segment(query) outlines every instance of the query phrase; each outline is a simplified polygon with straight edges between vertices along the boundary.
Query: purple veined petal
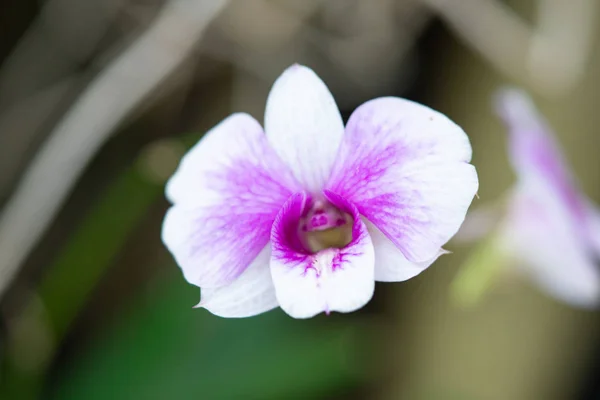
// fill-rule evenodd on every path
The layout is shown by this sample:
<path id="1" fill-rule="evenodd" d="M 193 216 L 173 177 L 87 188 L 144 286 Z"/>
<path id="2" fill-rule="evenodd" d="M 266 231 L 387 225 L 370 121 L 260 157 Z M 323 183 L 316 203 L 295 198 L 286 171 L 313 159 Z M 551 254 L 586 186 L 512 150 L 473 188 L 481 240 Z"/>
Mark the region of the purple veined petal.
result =
<path id="1" fill-rule="evenodd" d="M 471 146 L 463 130 L 443 115 L 429 108 L 407 100 L 389 97 L 372 100 L 360 106 L 351 116 L 327 188 L 351 201 L 362 214 L 387 236 L 402 252 L 407 259 L 414 262 L 426 262 L 435 258 L 441 248 L 458 230 L 465 217 L 466 212 L 478 188 L 476 169 L 468 163 L 471 158 Z"/>
<path id="2" fill-rule="evenodd" d="M 504 252 L 513 256 L 517 264 L 527 273 L 549 294 L 571 304 L 582 307 L 593 307 L 598 305 L 600 300 L 600 272 L 597 267 L 593 255 L 577 233 L 578 227 L 574 225 L 568 209 L 562 201 L 554 195 L 553 188 L 546 181 L 539 180 L 525 184 L 519 184 L 514 190 L 506 219 L 499 229 L 500 244 Z"/>
<path id="3" fill-rule="evenodd" d="M 409 262 L 396 245 L 389 239 L 376 227 L 372 223 L 365 219 L 364 222 L 367 228 L 373 244 L 375 257 L 375 280 L 381 282 L 398 282 L 410 279 L 421 273 L 437 260 L 442 255 L 448 253 L 446 250 L 440 248 L 438 252 L 432 259 L 422 262 Z"/>
<path id="4" fill-rule="evenodd" d="M 201 289 L 201 300 L 197 307 L 203 307 L 215 315 L 228 318 L 241 318 L 253 316 L 272 310 L 278 306 L 269 266 L 271 254 L 271 246 L 267 245 L 245 271 L 235 280 L 230 284 L 222 287 Z"/>
<path id="5" fill-rule="evenodd" d="M 207 288 L 223 286 L 235 280 L 259 254 L 269 241 L 271 226 L 280 208 L 298 186 L 290 171 L 270 148 L 260 125 L 247 114 L 234 114 L 212 129 L 182 160 L 178 169 L 167 184 L 167 197 L 175 204 L 167 213 L 163 224 L 162 239 L 180 266 L 187 281 L 200 287 Z"/>
<path id="6" fill-rule="evenodd" d="M 344 132 L 344 125 L 335 100 L 323 81 L 309 68 L 297 64 L 287 69 L 275 82 L 268 97 L 265 114 L 265 131 L 269 141 L 278 154 L 291 168 L 295 176 L 305 189 L 313 193 L 320 193 L 328 178 Z"/>
<path id="7" fill-rule="evenodd" d="M 309 318 L 321 312 L 351 312 L 364 306 L 372 297 L 374 290 L 374 251 L 368 232 L 355 207 L 339 196 L 330 192 L 325 192 L 327 199 L 339 208 L 353 216 L 352 241 L 342 249 L 332 248 L 311 254 L 297 247 L 294 237 L 297 233 L 297 222 L 305 210 L 307 195 L 303 193 L 297 193 L 290 198 L 278 215 L 273 227 L 271 239 L 272 245 L 271 271 L 278 301 L 282 309 L 294 318 Z"/>

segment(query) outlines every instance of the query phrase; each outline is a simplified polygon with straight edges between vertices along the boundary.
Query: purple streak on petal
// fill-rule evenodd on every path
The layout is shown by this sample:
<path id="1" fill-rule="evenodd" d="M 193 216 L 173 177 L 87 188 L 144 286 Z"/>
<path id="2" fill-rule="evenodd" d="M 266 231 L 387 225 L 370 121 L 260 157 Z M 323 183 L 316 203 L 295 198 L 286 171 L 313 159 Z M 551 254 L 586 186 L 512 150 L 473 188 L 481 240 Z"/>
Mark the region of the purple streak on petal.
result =
<path id="1" fill-rule="evenodd" d="M 223 204 L 204 208 L 200 217 L 195 220 L 198 230 L 194 233 L 190 256 L 195 257 L 204 252 L 213 252 L 217 249 L 229 248 L 229 263 L 222 265 L 220 281 L 231 281 L 241 274 L 269 241 L 271 227 L 280 207 L 292 193 L 288 188 L 271 175 L 270 171 L 258 167 L 247 160 L 240 160 L 234 164 L 213 171 L 206 177 L 212 190 L 217 191 L 223 196 Z"/>
<path id="2" fill-rule="evenodd" d="M 272 225 L 271 234 L 272 251 L 285 263 L 294 266 L 307 260 L 312 253 L 304 246 L 298 230 L 300 220 L 306 212 L 307 205 L 311 203 L 310 196 L 305 192 L 299 192 L 290 196 L 278 213 Z M 311 263 L 307 263 L 307 268 L 311 268 Z"/>
<path id="3" fill-rule="evenodd" d="M 475 170 L 470 164 L 471 149 L 467 136 L 459 127 L 443 115 L 424 106 L 398 98 L 379 98 L 361 105 L 351 116 L 329 181 L 326 187 L 356 205 L 360 213 L 373 223 L 412 261 L 430 260 L 458 229 L 462 222 L 478 186 Z"/>
<path id="4" fill-rule="evenodd" d="M 235 280 L 248 266 L 268 243 L 272 224 L 280 208 L 288 198 L 299 186 L 288 169 L 270 147 L 260 125 L 247 114 L 234 114 L 212 129 L 182 160 L 178 169 L 167 184 L 167 195 L 174 205 L 167 214 L 163 227 L 163 239 L 182 269 L 185 277 L 190 283 L 207 288 L 223 286 Z"/>
<path id="5" fill-rule="evenodd" d="M 341 150 L 342 155 L 346 149 L 354 155 L 347 164 L 336 163 L 336 169 L 328 186 L 331 190 L 342 194 L 346 197 L 357 201 L 357 207 L 362 215 L 366 215 L 370 221 L 379 226 L 386 226 L 385 222 L 392 219 L 396 221 L 396 227 L 419 222 L 412 220 L 411 216 L 402 212 L 402 199 L 409 193 L 395 192 L 387 192 L 379 190 L 380 180 L 384 178 L 389 169 L 411 157 L 410 151 L 404 142 L 390 142 L 380 147 L 373 145 L 366 145 L 363 141 L 363 135 L 357 134 L 347 134 Z M 401 120 L 385 128 L 380 125 L 371 130 L 370 135 L 373 141 L 377 141 L 386 136 L 388 130 L 401 130 Z M 388 227 L 386 234 L 401 242 L 403 236 L 403 231 L 392 232 L 393 227 Z M 360 117 L 368 121 L 373 117 L 374 110 L 369 110 Z M 359 123 L 347 126 L 356 130 L 362 130 L 363 126 Z M 399 211 L 396 216 L 393 211 Z M 343 168 L 343 172 L 338 171 Z M 418 192 L 413 194 L 418 196 Z"/>
<path id="6" fill-rule="evenodd" d="M 344 198 L 329 190 L 325 190 L 324 194 L 327 200 L 344 212 L 350 215 L 353 220 L 352 235 L 352 239 L 348 245 L 333 258 L 332 270 L 340 269 L 343 268 L 344 263 L 347 263 L 349 258 L 353 257 L 357 257 L 361 255 L 359 243 L 365 240 L 368 236 L 368 232 L 360 220 L 360 215 L 356 207 Z"/>

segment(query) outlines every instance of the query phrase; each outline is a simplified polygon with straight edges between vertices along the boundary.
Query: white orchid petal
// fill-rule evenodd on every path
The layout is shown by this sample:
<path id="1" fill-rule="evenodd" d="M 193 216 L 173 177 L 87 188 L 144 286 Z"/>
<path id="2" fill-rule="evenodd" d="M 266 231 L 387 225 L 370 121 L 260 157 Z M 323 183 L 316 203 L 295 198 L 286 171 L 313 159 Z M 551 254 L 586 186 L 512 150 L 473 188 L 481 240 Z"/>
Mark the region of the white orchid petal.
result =
<path id="1" fill-rule="evenodd" d="M 320 193 L 328 178 L 344 132 L 344 126 L 338 108 L 332 95 L 321 79 L 309 68 L 297 64 L 286 70 L 275 82 L 267 100 L 265 116 L 265 131 L 269 141 L 279 156 L 286 162 L 305 189 L 313 193 Z"/>
<path id="2" fill-rule="evenodd" d="M 410 279 L 421 273 L 437 260 L 440 256 L 448 252 L 441 248 L 438 253 L 431 259 L 426 261 L 417 263 L 407 260 L 398 247 L 381 232 L 378 228 L 368 221 L 364 220 L 373 243 L 375 258 L 375 280 L 381 282 L 398 282 Z"/>
<path id="3" fill-rule="evenodd" d="M 471 157 L 471 146 L 464 131 L 442 114 L 411 101 L 391 97 L 372 100 L 359 107 L 351 116 L 327 188 L 350 200 L 365 217 L 381 230 L 402 252 L 407 259 L 414 262 L 425 262 L 434 258 L 442 247 L 458 230 L 465 217 L 466 212 L 478 188 L 476 169 L 468 163 Z"/>
<path id="4" fill-rule="evenodd" d="M 266 246 L 245 271 L 234 281 L 229 285 L 217 288 L 201 289 L 201 303 L 197 306 L 205 308 L 215 315 L 230 318 L 240 318 L 253 316 L 275 309 L 278 305 L 269 267 L 269 262 L 271 255 L 270 246 Z"/>
<path id="5" fill-rule="evenodd" d="M 183 158 L 178 169 L 167 184 L 167 195 L 174 205 L 167 213 L 163 224 L 162 239 L 180 266 L 188 282 L 203 287 L 219 287 L 230 283 L 242 273 L 268 243 L 272 223 L 280 208 L 298 186 L 288 169 L 270 148 L 260 125 L 247 114 L 234 114 L 215 127 Z"/>

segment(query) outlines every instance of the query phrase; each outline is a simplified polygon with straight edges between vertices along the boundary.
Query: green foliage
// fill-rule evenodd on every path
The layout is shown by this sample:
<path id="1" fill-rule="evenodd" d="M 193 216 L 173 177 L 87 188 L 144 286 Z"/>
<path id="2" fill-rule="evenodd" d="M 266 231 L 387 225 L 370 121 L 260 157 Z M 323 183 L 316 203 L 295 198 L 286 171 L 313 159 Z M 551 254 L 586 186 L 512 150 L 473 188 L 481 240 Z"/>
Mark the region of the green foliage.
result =
<path id="1" fill-rule="evenodd" d="M 293 320 L 278 310 L 250 319 L 221 319 L 204 310 L 192 309 L 189 305 L 197 303 L 198 292 L 179 276 L 168 279 L 167 284 L 152 291 L 96 346 L 73 361 L 54 386 L 51 397 L 57 399 L 240 399 L 286 398 L 319 393 L 348 383 L 355 370 L 349 362 L 348 354 L 355 348 L 353 331 L 340 324 L 346 319 L 324 318 L 308 321 Z"/>

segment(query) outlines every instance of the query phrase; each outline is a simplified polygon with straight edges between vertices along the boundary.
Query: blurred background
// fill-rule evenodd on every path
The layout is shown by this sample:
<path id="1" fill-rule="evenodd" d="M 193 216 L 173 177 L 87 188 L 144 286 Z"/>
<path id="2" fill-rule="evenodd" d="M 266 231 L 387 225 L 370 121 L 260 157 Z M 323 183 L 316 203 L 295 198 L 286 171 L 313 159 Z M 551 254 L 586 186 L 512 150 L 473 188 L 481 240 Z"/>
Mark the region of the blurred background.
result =
<path id="1" fill-rule="evenodd" d="M 403 283 L 377 285 L 374 299 L 360 312 L 295 321 L 278 309 L 251 319 L 227 320 L 196 308 L 198 289 L 187 284 L 160 240 L 161 221 L 168 206 L 162 188 L 183 154 L 208 129 L 234 111 L 248 111 L 261 122 L 270 85 L 286 67 L 296 62 L 312 67 L 330 87 L 345 118 L 363 101 L 385 95 L 406 97 L 438 109 L 460 124 L 470 136 L 481 184 L 473 208 L 496 201 L 515 180 L 505 153 L 505 129 L 492 112 L 491 96 L 500 85 L 515 84 L 529 90 L 556 131 L 583 189 L 596 203 L 600 202 L 600 117 L 597 94 L 600 88 L 600 41 L 596 40 L 599 5 L 595 0 L 123 0 L 4 0 L 0 20 L 0 399 L 444 399 L 469 400 L 600 399 L 600 337 L 598 312 L 577 310 L 549 298 L 525 280 L 508 279 L 498 283 L 474 306 L 462 309 L 450 301 L 449 285 L 471 248 L 450 242 L 451 255 L 443 257 L 420 276 Z"/>

